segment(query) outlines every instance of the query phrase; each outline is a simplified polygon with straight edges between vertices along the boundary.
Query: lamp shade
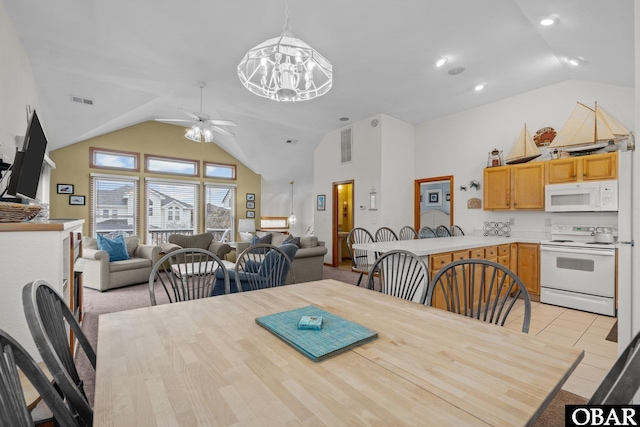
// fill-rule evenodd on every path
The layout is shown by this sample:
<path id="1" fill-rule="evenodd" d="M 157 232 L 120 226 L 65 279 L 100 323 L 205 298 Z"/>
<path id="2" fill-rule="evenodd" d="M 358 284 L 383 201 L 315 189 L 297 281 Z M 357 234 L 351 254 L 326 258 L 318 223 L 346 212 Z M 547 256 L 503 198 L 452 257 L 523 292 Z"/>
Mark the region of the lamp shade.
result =
<path id="1" fill-rule="evenodd" d="M 240 232 L 253 233 L 256 231 L 255 224 L 255 220 L 253 219 L 241 219 L 239 220 L 239 224 L 238 231 Z"/>

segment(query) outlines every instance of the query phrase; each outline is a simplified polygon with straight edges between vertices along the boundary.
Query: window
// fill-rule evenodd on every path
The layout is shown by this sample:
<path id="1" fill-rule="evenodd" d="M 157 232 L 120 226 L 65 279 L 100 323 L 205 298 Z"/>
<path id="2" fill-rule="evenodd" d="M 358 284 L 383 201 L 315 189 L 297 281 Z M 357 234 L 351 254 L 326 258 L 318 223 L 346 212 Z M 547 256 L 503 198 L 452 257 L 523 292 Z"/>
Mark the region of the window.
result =
<path id="1" fill-rule="evenodd" d="M 91 174 L 91 189 L 90 234 L 95 237 L 99 234 L 114 234 L 137 235 L 138 189 L 138 179 L 134 177 L 125 177 Z"/>
<path id="2" fill-rule="evenodd" d="M 288 221 L 288 217 L 262 217 L 260 221 L 260 229 L 284 229 L 289 228 Z"/>
<path id="3" fill-rule="evenodd" d="M 235 206 L 236 190 L 235 186 L 229 186 L 205 183 L 205 231 L 213 233 L 216 240 L 229 242 L 234 240 L 235 232 L 234 223 L 235 225 Z"/>
<path id="4" fill-rule="evenodd" d="M 119 151 L 103 149 L 90 148 L 91 163 L 90 167 L 96 168 L 111 169 L 135 171 L 139 171 L 139 154 L 130 152 Z"/>
<path id="5" fill-rule="evenodd" d="M 205 168 L 204 176 L 209 178 L 230 179 L 236 179 L 236 166 L 234 165 L 204 162 Z"/>
<path id="6" fill-rule="evenodd" d="M 148 178 L 145 185 L 148 216 L 146 222 L 147 243 L 158 245 L 166 242 L 169 235 L 174 234 L 196 234 L 198 230 L 198 221 L 200 209 L 199 196 L 200 183 L 185 181 L 152 179 Z"/>
<path id="7" fill-rule="evenodd" d="M 146 172 L 191 176 L 198 176 L 199 173 L 198 168 L 199 162 L 194 160 L 179 159 L 166 157 L 155 156 L 145 155 L 146 165 Z"/>

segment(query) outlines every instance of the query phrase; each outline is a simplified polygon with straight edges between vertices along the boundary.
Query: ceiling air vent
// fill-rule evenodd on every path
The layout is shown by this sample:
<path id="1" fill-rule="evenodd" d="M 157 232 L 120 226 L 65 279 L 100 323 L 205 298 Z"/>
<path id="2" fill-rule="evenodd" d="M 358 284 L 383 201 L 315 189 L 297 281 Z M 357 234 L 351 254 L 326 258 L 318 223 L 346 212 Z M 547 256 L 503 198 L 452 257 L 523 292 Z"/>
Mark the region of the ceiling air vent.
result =
<path id="1" fill-rule="evenodd" d="M 90 99 L 87 99 L 80 97 L 72 95 L 70 95 L 71 101 L 77 103 L 88 105 L 94 105 L 94 101 Z"/>
<path id="2" fill-rule="evenodd" d="M 349 163 L 352 162 L 352 128 L 348 128 L 341 131 L 341 164 Z"/>

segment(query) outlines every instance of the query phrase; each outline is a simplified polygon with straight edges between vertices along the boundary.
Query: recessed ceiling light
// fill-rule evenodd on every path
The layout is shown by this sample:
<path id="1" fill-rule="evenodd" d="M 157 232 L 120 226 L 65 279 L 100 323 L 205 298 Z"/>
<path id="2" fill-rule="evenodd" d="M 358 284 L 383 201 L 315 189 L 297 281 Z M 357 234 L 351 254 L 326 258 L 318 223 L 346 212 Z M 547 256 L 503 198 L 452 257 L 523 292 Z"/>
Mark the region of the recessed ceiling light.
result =
<path id="1" fill-rule="evenodd" d="M 479 91 L 483 90 L 486 86 L 488 84 L 484 83 L 483 83 L 476 85 L 474 88 L 475 91 Z"/>
<path id="2" fill-rule="evenodd" d="M 549 16 L 541 18 L 540 23 L 541 25 L 545 26 L 549 26 L 553 25 L 558 22 L 558 18 L 553 16 Z"/>
<path id="3" fill-rule="evenodd" d="M 462 67 L 457 67 L 450 69 L 448 72 L 449 75 L 456 75 L 462 73 L 465 69 Z"/>
<path id="4" fill-rule="evenodd" d="M 342 117 L 338 120 L 343 121 L 348 121 L 351 120 L 347 117 Z"/>
<path id="5" fill-rule="evenodd" d="M 447 63 L 448 62 L 448 58 L 446 57 L 442 57 L 438 59 L 436 63 L 436 67 L 441 67 Z"/>

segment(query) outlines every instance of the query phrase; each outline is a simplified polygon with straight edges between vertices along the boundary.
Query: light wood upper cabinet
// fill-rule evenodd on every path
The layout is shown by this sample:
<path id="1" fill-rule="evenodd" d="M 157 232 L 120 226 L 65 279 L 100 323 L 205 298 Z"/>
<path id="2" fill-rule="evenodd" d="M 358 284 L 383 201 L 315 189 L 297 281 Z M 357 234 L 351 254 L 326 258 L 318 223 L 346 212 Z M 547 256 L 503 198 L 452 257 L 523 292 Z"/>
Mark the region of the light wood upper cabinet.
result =
<path id="1" fill-rule="evenodd" d="M 510 198 L 511 186 L 511 167 L 507 166 L 488 168 L 484 169 L 484 184 L 483 188 L 484 208 L 486 210 L 507 210 L 511 208 Z"/>
<path id="2" fill-rule="evenodd" d="M 516 209 L 537 210 L 544 210 L 545 162 L 534 162 L 519 165 L 490 168 L 484 169 L 484 210 L 512 210 Z"/>
<path id="3" fill-rule="evenodd" d="M 591 180 L 605 180 L 617 178 L 617 152 L 611 153 L 598 154 L 581 157 L 575 157 L 548 161 L 548 183 L 552 184 L 561 183 L 566 183 Z"/>

